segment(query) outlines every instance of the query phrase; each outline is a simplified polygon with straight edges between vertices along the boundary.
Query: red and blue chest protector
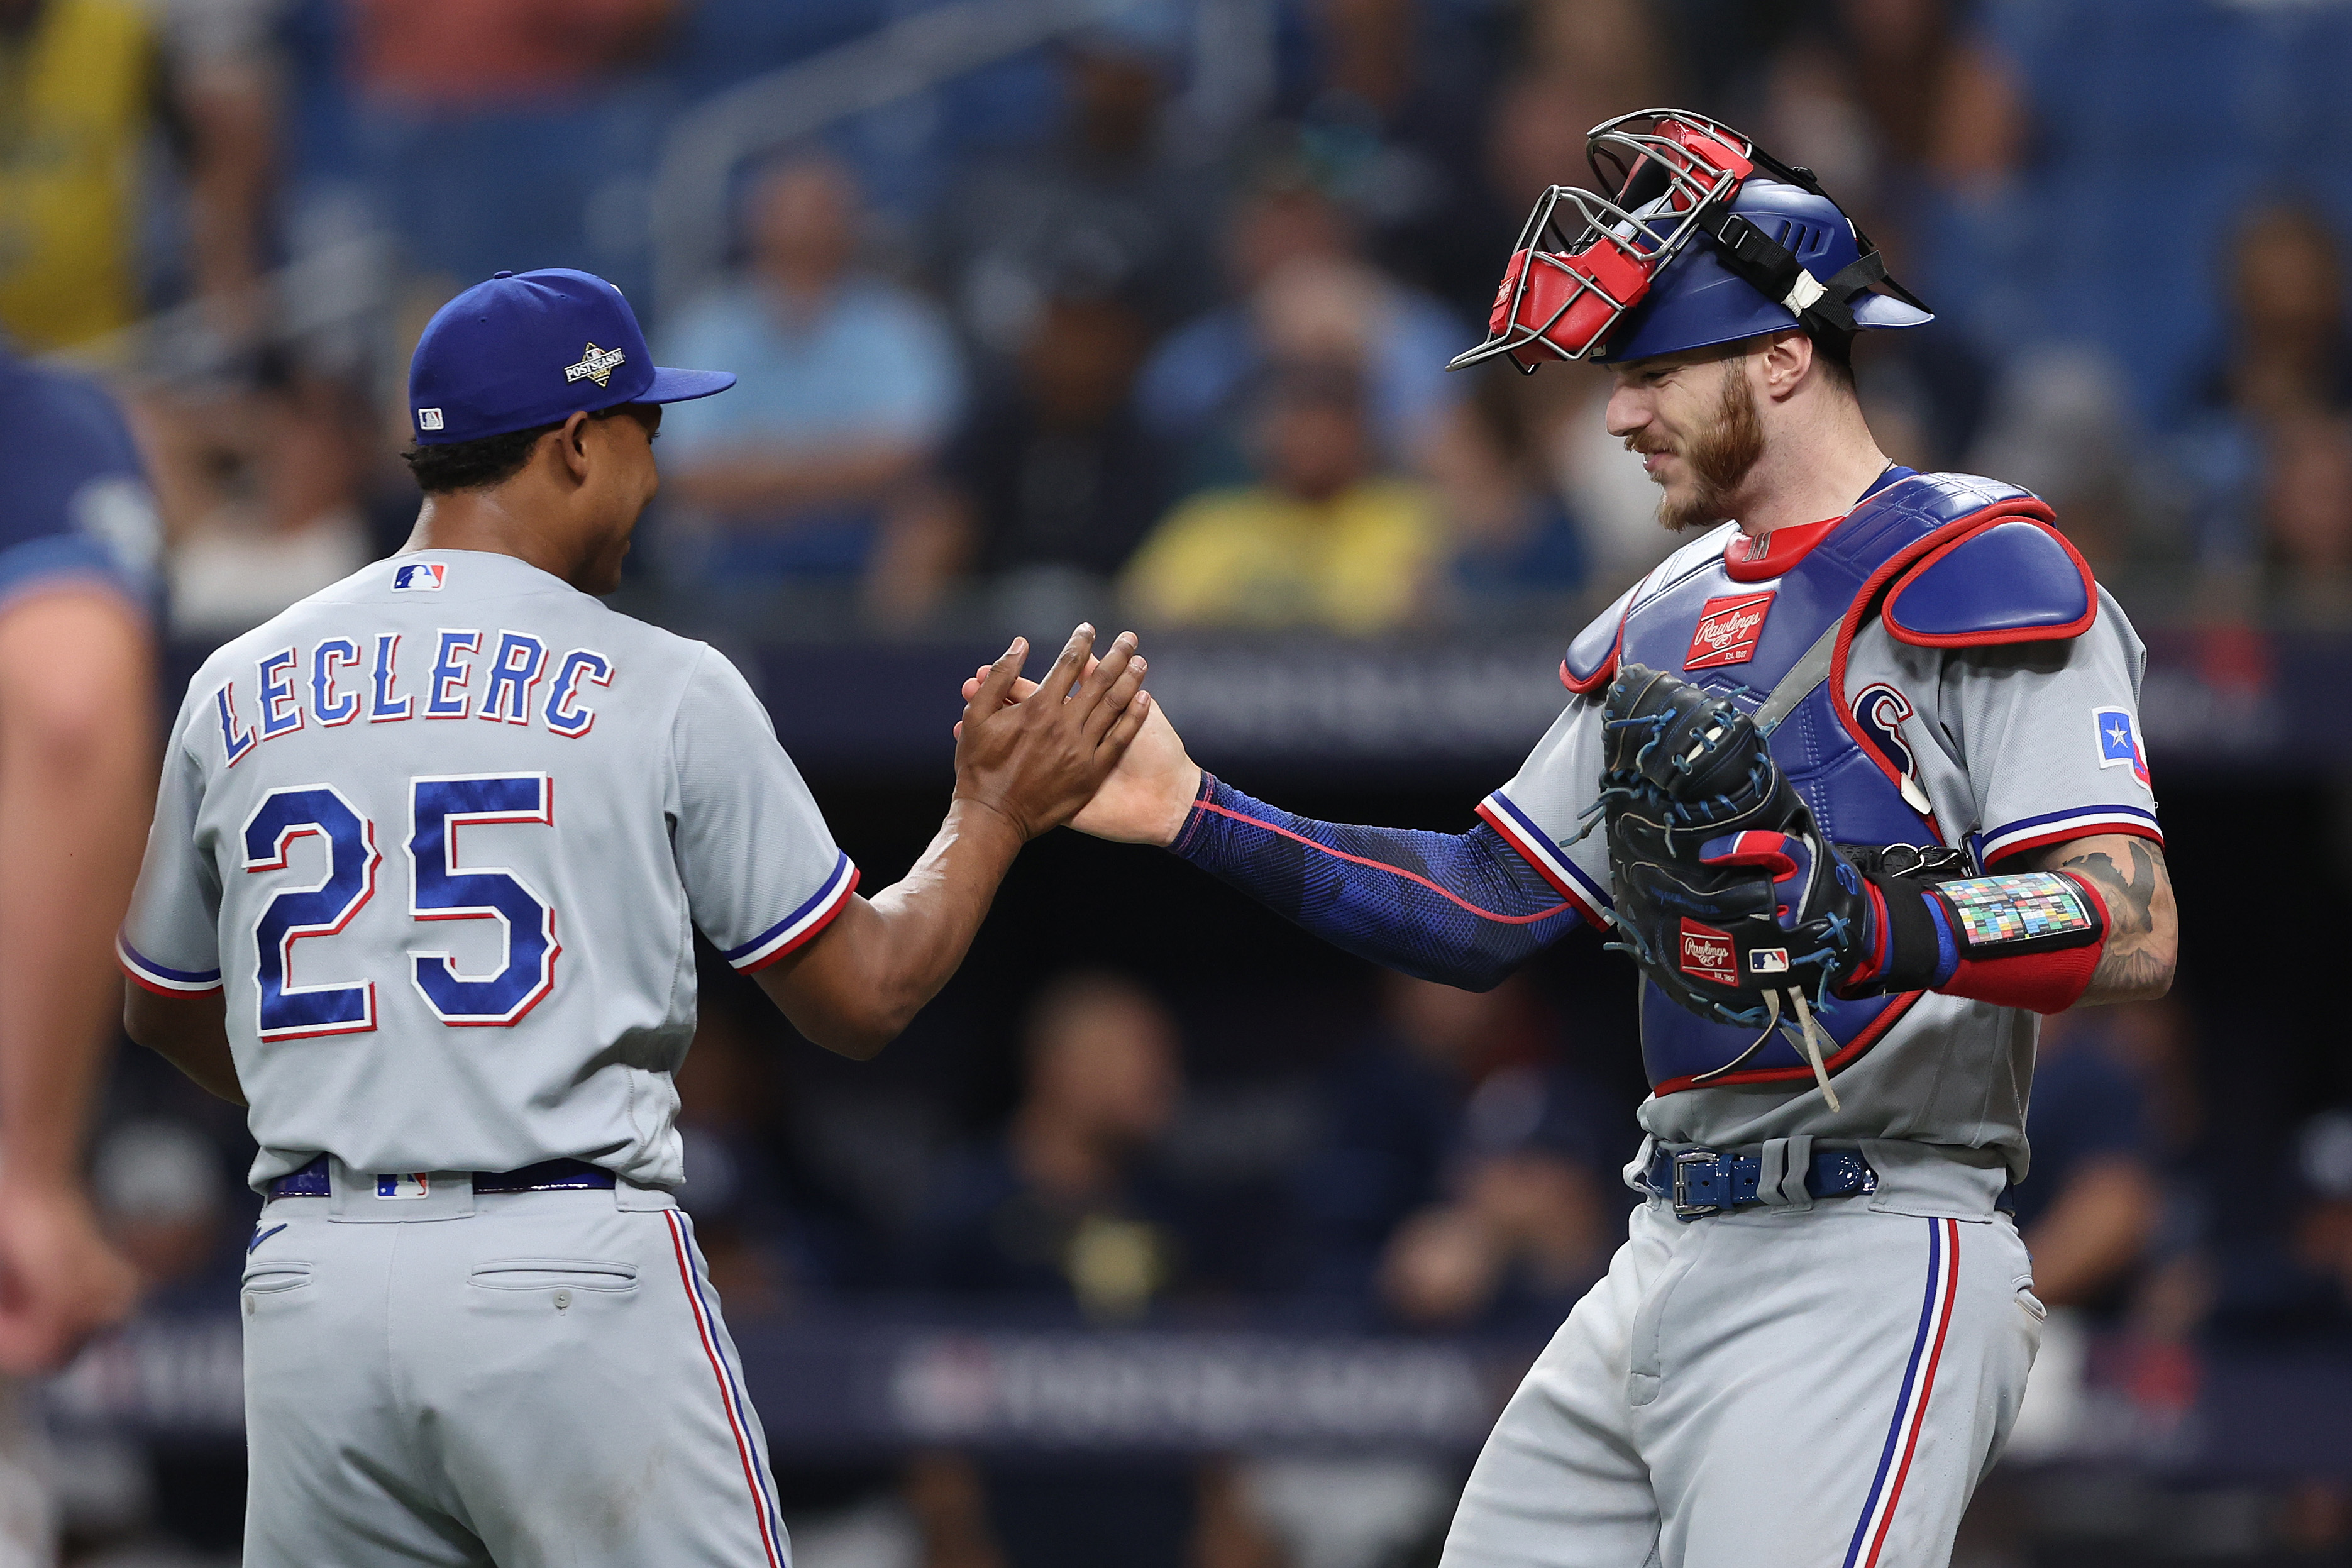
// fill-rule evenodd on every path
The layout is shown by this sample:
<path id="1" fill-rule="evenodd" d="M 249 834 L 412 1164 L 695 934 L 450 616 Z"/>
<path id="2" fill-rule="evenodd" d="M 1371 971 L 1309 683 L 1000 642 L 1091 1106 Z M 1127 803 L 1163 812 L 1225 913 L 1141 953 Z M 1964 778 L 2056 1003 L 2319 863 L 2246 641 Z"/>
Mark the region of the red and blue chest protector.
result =
<path id="1" fill-rule="evenodd" d="M 1843 678 L 1855 635 L 1874 617 L 1899 641 L 1927 647 L 1962 647 L 2078 637 L 2097 613 L 2089 571 L 2051 526 L 2049 509 L 2025 490 L 1989 479 L 1890 468 L 1845 518 L 1732 543 L 1695 564 L 1685 555 L 1640 583 L 1572 643 L 1560 679 L 1578 696 L 1598 698 L 1622 662 L 1679 671 L 1757 710 L 1794 669 L 1801 694 L 1771 733 L 1771 752 L 1832 840 L 1848 846 L 1935 845 L 1948 841 L 1910 768 L 1857 718 Z M 1343 948 L 1391 966 L 1460 986 L 1487 986 L 1584 915 L 1605 911 L 1610 895 L 1569 864 L 1559 842 L 1534 843 L 1531 823 L 1488 821 L 1459 836 L 1323 823 L 1286 814 L 1205 776 L 1197 806 L 1173 847 L 1180 854 Z M 1645 984 L 1643 1016 L 1644 1064 L 1658 1092 L 1677 1090 L 1748 1050 L 1754 1032 L 1698 1018 Z M 1832 1068 L 1866 1051 L 1918 997 L 1916 992 L 1841 1003 L 1821 1017 L 1837 1045 Z M 1811 1070 L 1791 1043 L 1776 1038 L 1717 1084 L 1810 1078 Z"/>

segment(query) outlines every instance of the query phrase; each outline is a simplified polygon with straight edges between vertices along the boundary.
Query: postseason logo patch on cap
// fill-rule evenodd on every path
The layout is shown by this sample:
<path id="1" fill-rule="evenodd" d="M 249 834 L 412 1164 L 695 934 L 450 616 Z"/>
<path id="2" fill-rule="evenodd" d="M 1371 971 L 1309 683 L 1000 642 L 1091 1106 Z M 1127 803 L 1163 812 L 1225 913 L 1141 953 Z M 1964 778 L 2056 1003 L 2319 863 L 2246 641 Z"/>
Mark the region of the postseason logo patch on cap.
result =
<path id="1" fill-rule="evenodd" d="M 581 360 L 565 367 L 564 374 L 567 384 L 585 379 L 593 380 L 599 387 L 608 386 L 613 371 L 626 361 L 625 352 L 620 349 L 601 350 L 593 342 L 588 342 Z"/>

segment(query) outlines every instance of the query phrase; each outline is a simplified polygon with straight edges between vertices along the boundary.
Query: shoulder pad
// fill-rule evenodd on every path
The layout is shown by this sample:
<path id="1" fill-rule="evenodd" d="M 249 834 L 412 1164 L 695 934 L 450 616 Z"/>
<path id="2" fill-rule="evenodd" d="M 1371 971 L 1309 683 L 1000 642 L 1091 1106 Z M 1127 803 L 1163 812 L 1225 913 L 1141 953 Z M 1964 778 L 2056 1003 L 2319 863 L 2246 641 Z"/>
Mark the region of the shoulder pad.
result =
<path id="1" fill-rule="evenodd" d="M 1580 696 L 1597 691 L 1613 679 L 1623 623 L 1633 599 L 1643 584 L 1637 582 L 1573 638 L 1559 667 L 1559 677 L 1564 687 Z"/>
<path id="2" fill-rule="evenodd" d="M 2011 515 L 1992 520 L 1932 549 L 1901 576 L 1887 595 L 1882 614 L 1890 633 L 1900 641 L 1922 647 L 1952 647 L 2072 639 L 2087 630 L 2096 616 L 2097 604 L 2092 571 L 2073 546 L 2053 525 L 2033 517 Z"/>
<path id="3" fill-rule="evenodd" d="M 1899 497 L 1903 503 L 1956 519 L 2006 502 L 2040 500 L 2032 491 L 2008 482 L 1979 475 L 1937 471 L 1916 474 L 1896 485 L 1891 485 L 1878 493 L 1893 499 Z"/>

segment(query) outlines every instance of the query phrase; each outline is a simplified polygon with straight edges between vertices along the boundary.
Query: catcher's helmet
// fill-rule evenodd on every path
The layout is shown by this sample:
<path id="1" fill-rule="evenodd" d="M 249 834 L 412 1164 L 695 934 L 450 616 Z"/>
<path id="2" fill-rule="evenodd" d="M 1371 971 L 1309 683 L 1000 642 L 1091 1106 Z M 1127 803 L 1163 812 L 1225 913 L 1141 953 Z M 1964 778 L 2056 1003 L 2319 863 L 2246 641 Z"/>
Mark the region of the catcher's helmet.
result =
<path id="1" fill-rule="evenodd" d="M 1734 130 L 1690 111 L 1661 108 L 1607 121 L 1588 133 L 1588 163 L 1613 199 L 1556 184 L 1540 196 L 1519 238 L 1495 300 L 1486 341 L 1450 362 L 1451 370 L 1502 354 L 1528 374 L 1545 358 L 1623 362 L 1725 342 L 1790 327 L 1842 338 L 1859 328 L 1912 327 L 1934 319 L 1924 304 L 1889 277 L 1876 249 L 1802 167 L 1780 163 Z M 1580 220 L 1573 229 L 1560 221 L 1564 205 Z"/>

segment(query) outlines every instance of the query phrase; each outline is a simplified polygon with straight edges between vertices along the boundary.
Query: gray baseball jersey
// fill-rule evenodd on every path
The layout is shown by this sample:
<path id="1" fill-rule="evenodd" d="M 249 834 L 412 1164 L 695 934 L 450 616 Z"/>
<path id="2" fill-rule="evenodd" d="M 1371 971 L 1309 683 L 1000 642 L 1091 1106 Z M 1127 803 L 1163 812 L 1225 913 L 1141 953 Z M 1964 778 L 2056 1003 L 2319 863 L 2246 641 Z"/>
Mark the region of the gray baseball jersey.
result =
<path id="1" fill-rule="evenodd" d="M 1922 792 L 1947 842 L 1969 844 L 1980 864 L 2095 834 L 2126 833 L 2160 839 L 2136 716 L 2146 651 L 2119 606 L 2100 588 L 2094 624 L 2072 639 L 1998 647 L 1927 647 L 1896 640 L 1877 618 L 1855 634 L 1843 684 L 1854 718 L 1907 772 L 1906 790 Z M 1652 1096 L 1639 1113 L 1643 1127 L 1664 1142 L 1731 1147 L 1802 1133 L 1841 1142 L 1900 1138 L 1985 1153 L 1988 1166 L 2021 1180 L 2028 1163 L 2024 1124 L 2035 1025 L 2032 1013 L 1931 993 L 1914 1005 L 1876 1044 L 1837 1074 L 1841 1110 L 1832 1112 L 1810 1081 L 1690 1088 Z M 1607 845 L 1598 829 L 1581 837 L 1602 770 L 1601 693 L 1572 698 L 1514 778 L 1490 796 L 1481 813 L 1598 924 L 1612 898 Z M 1684 547 L 1651 575 L 1666 583 L 1722 554 L 1737 529 L 1728 523 Z"/>
<path id="2" fill-rule="evenodd" d="M 171 732 L 155 818 L 119 956 L 135 982 L 171 994 L 226 990 L 226 1026 L 260 1152 L 250 1175 L 257 1187 L 327 1152 L 365 1172 L 503 1172 L 561 1157 L 586 1160 L 642 1185 L 674 1188 L 683 1179 L 672 1078 L 696 1022 L 695 928 L 740 970 L 771 963 L 823 929 L 851 896 L 856 879 L 741 675 L 718 652 L 621 615 L 520 559 L 447 550 L 401 556 L 369 566 L 216 651 L 194 679 Z"/>

